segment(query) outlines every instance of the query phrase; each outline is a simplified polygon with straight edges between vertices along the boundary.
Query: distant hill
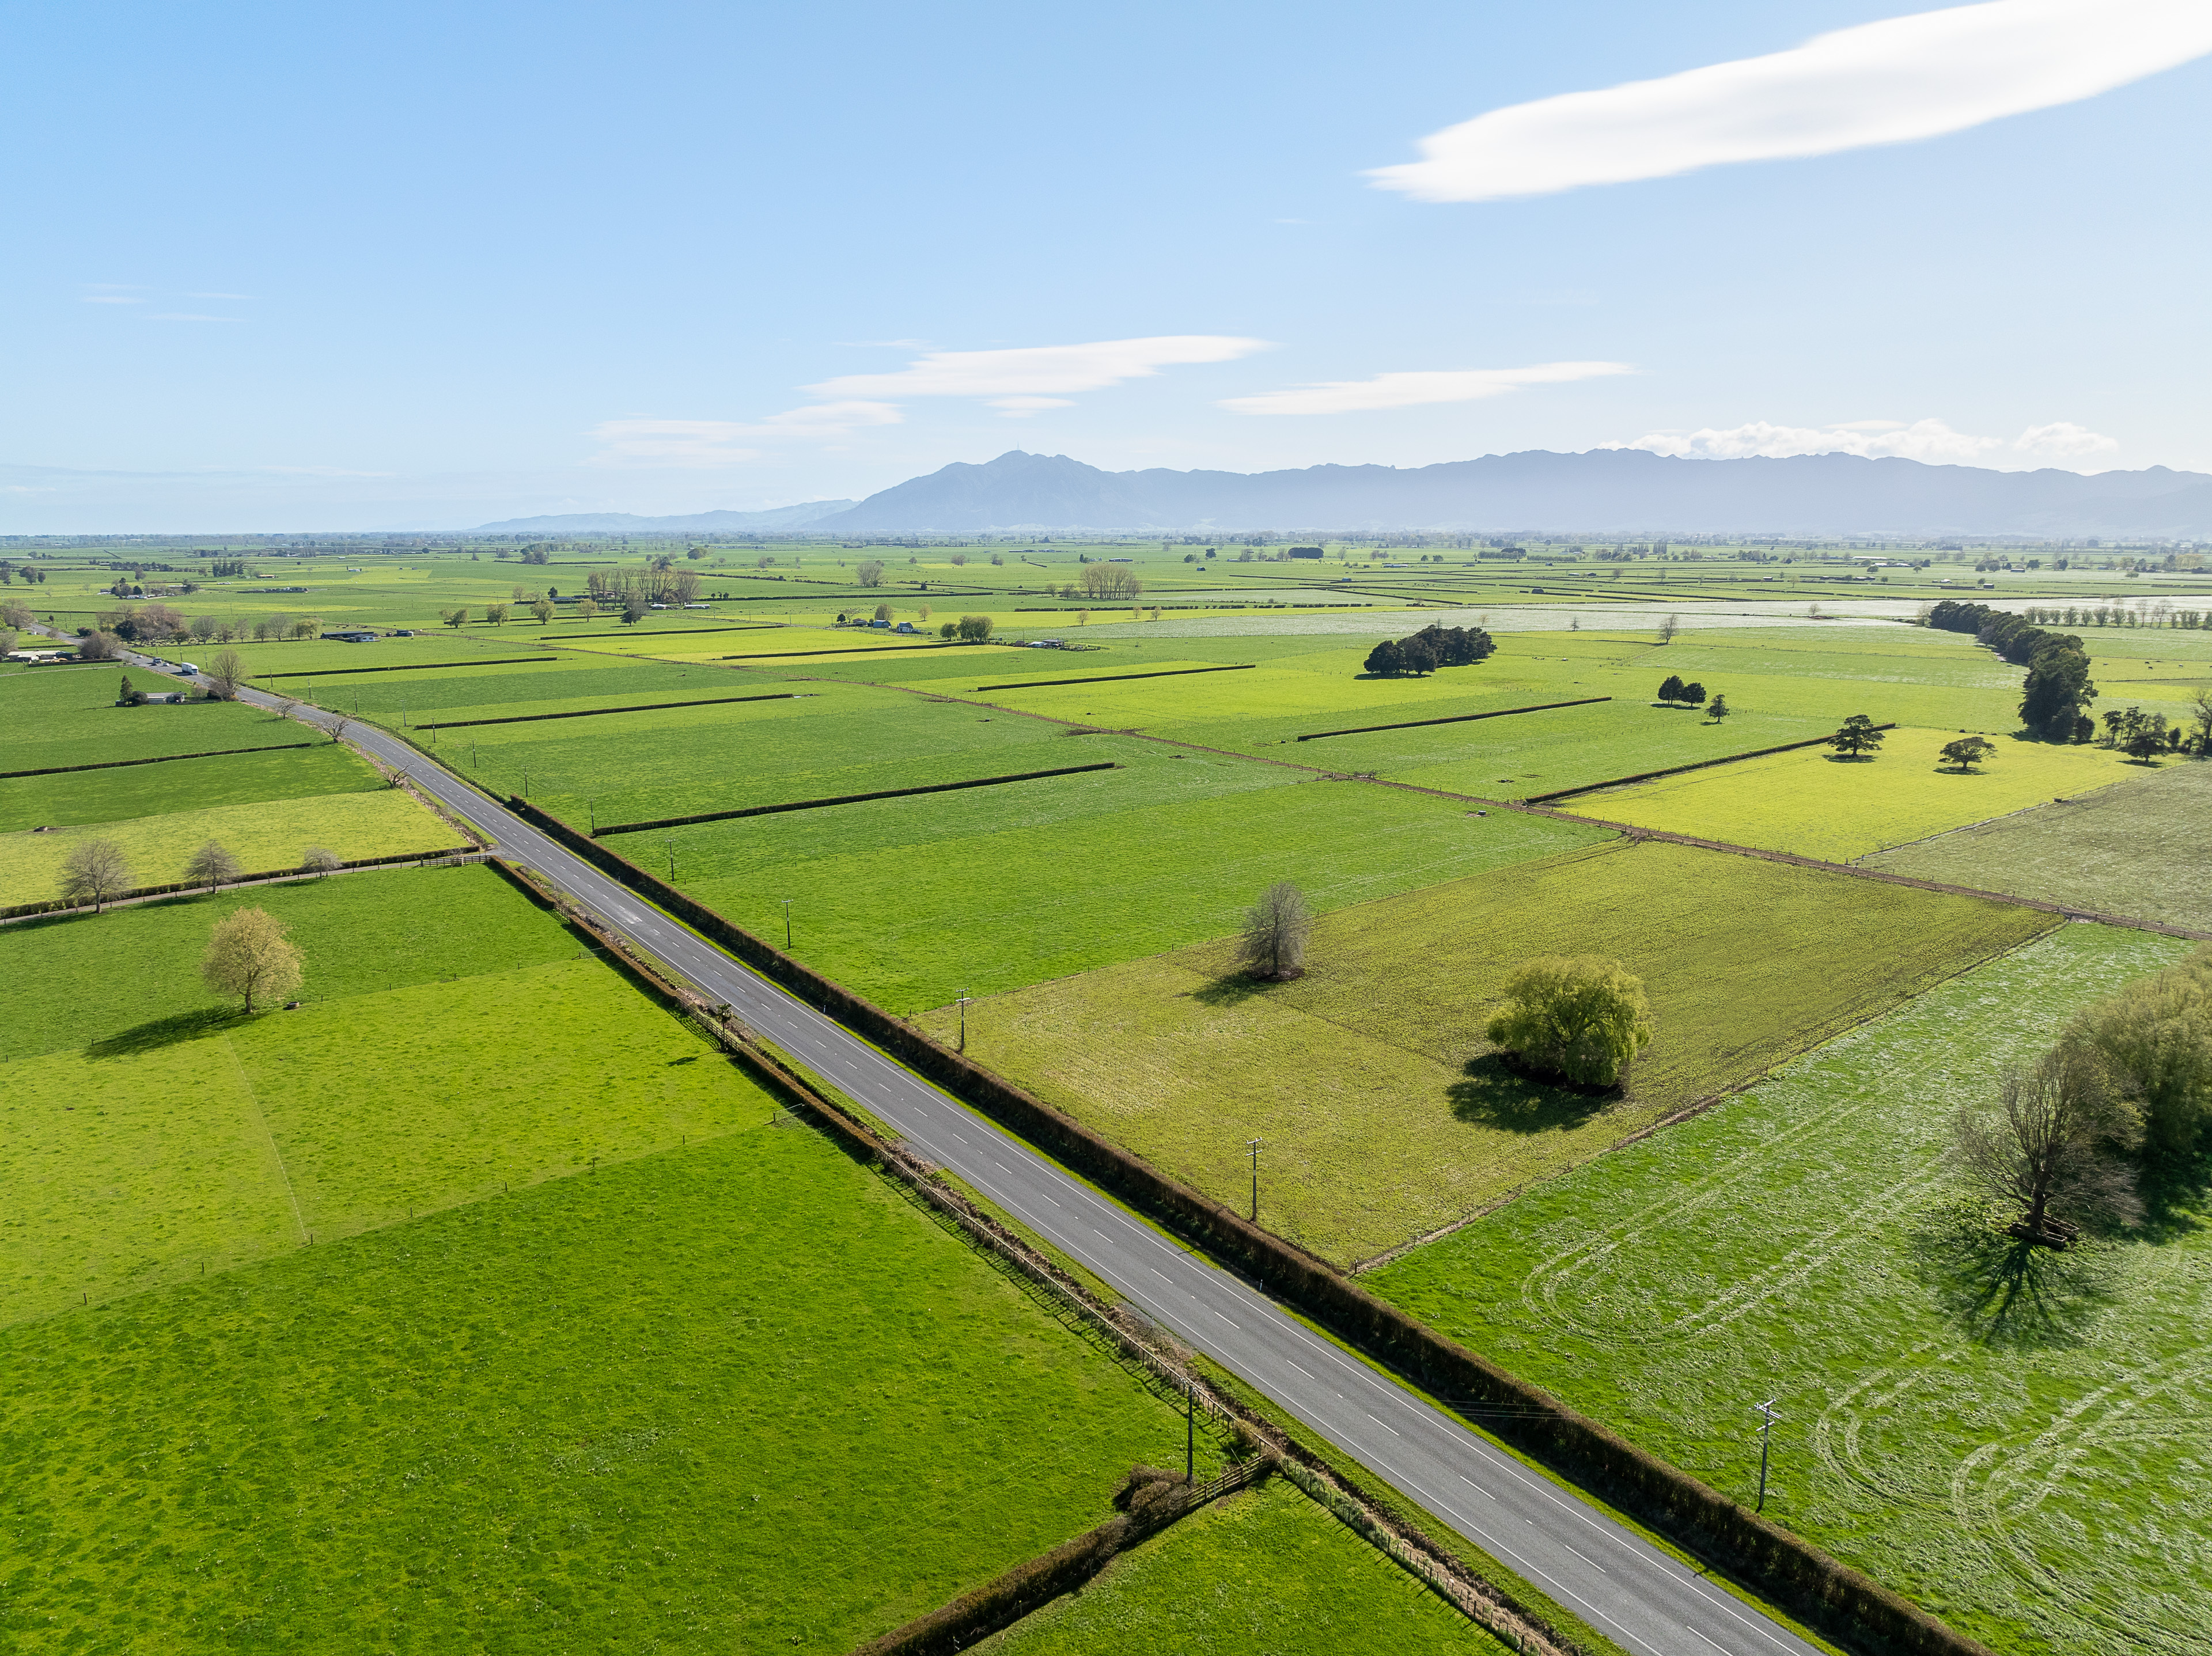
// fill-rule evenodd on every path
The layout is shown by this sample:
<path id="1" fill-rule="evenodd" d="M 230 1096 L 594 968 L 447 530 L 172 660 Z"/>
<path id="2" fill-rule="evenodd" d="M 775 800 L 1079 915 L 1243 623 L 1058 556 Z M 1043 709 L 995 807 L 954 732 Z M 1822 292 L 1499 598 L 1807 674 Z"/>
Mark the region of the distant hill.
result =
<path id="1" fill-rule="evenodd" d="M 2018 472 L 1836 454 L 1723 460 L 1674 458 L 1629 449 L 1575 453 L 1534 451 L 1413 468 L 1328 465 L 1256 474 L 1159 470 L 1109 473 L 1069 458 L 1011 452 L 985 464 L 956 464 L 884 490 L 808 526 L 826 534 L 1048 532 L 1073 530 L 1550 531 L 1606 536 L 1678 533 L 1866 534 L 2212 538 L 2212 476 L 2163 468 L 2087 475 L 2057 470 Z"/>
<path id="2" fill-rule="evenodd" d="M 492 533 L 580 534 L 627 533 L 653 534 L 710 531 L 730 532 L 765 532 L 799 528 L 854 507 L 851 500 L 832 500 L 755 512 L 720 510 L 688 515 L 658 517 L 619 513 L 563 514 L 514 519 L 479 525 L 475 532 Z"/>

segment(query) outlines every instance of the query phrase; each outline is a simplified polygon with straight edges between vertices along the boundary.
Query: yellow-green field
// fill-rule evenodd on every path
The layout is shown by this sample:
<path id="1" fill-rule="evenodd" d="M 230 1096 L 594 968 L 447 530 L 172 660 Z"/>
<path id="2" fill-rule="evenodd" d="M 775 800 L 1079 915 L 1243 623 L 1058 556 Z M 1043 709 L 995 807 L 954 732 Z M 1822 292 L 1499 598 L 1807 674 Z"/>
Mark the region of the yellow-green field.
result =
<path id="1" fill-rule="evenodd" d="M 236 804 L 109 822 L 0 835 L 0 906 L 58 897 L 63 863 L 72 846 L 88 839 L 106 839 L 118 845 L 130 866 L 131 885 L 156 885 L 180 880 L 188 858 L 210 839 L 223 843 L 248 873 L 296 867 L 307 846 L 323 846 L 347 860 L 464 845 L 463 836 L 403 790 L 387 790 Z"/>
<path id="2" fill-rule="evenodd" d="M 1228 942 L 1206 943 L 978 1001 L 967 1009 L 968 1052 L 1214 1198 L 1242 1207 L 1249 1196 L 1246 1140 L 1261 1139 L 1261 1222 L 1328 1259 L 1356 1262 L 1451 1222 L 1525 1185 L 1574 1166 L 1669 1113 L 1733 1087 L 1963 968 L 2047 931 L 2056 920 L 2036 912 L 1687 847 L 1615 842 L 1343 909 L 1317 920 L 1304 979 L 1262 988 L 1234 974 Z M 1528 956 L 1557 951 L 1615 955 L 1645 980 L 1659 1032 L 1622 1093 L 1591 1094 L 1528 1081 L 1495 1055 L 1481 1032 L 1502 978 Z M 940 1009 L 922 1022 L 949 1035 L 956 1016 Z"/>
<path id="3" fill-rule="evenodd" d="M 1594 818 L 1843 862 L 1881 850 L 2140 775 L 2142 768 L 2116 752 L 2092 746 L 2057 745 L 2000 736 L 1990 761 L 1965 774 L 1939 760 L 1941 747 L 1959 737 L 1957 731 L 1904 728 L 1890 731 L 1876 757 L 1843 759 L 1824 748 L 1802 749 L 1577 798 L 1559 808 Z"/>

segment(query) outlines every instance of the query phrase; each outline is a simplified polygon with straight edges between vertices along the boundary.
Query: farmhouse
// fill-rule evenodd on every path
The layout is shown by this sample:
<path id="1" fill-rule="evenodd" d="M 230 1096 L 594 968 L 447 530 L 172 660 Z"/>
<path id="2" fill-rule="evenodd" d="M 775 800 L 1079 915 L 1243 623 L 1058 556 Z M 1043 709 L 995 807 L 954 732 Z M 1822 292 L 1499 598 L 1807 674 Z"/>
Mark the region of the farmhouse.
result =
<path id="1" fill-rule="evenodd" d="M 367 629 L 348 629 L 323 632 L 319 636 L 322 640 L 362 643 L 376 641 L 380 635 L 376 631 Z"/>

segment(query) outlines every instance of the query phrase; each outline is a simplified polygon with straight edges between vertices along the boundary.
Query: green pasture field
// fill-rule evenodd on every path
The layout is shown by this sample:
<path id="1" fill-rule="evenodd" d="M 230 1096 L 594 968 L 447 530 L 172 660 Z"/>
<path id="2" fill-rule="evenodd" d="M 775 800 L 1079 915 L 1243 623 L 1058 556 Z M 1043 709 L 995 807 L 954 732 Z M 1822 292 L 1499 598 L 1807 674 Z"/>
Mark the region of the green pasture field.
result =
<path id="1" fill-rule="evenodd" d="M 459 833 L 403 790 L 387 789 L 213 806 L 115 822 L 80 824 L 46 833 L 20 831 L 0 835 L 0 906 L 57 897 L 64 861 L 73 845 L 88 839 L 106 839 L 118 845 L 130 866 L 131 885 L 155 885 L 182 879 L 187 859 L 210 839 L 223 843 L 247 873 L 297 867 L 307 847 L 322 846 L 346 859 L 452 848 L 465 843 Z"/>
<path id="2" fill-rule="evenodd" d="M 1990 1099 L 2002 1065 L 2044 1049 L 2075 1008 L 2183 955 L 2190 945 L 2148 934 L 2075 924 L 1942 986 L 1693 1120 L 1601 1158 L 1364 1278 L 1374 1291 L 1741 1501 L 1754 1499 L 1760 1458 L 1753 1404 L 1778 1400 L 1767 1514 L 1998 1649 L 2035 1656 L 2201 1651 L 2211 1575 L 2203 1520 L 2212 1488 L 2203 1449 L 2212 1386 L 2204 1328 L 2212 1301 L 2212 1228 L 2202 1178 L 2166 1183 L 2145 1231 L 2063 1254 L 2021 1248 L 1958 1190 L 1945 1166 L 1950 1116 L 1963 1101 Z"/>
<path id="3" fill-rule="evenodd" d="M 128 707 L 114 706 L 124 672 L 110 664 L 0 672 L 0 769 L 10 772 L 250 747 L 299 738 L 296 731 L 265 712 L 235 703 L 204 702 Z M 149 689 L 180 688 L 182 682 L 142 670 L 130 674 L 135 684 Z"/>
<path id="4" fill-rule="evenodd" d="M 2212 763 L 2167 760 L 2156 768 L 2063 804 L 2048 804 L 1969 828 L 1861 858 L 1863 866 L 1914 877 L 2014 894 L 2110 913 L 2212 931 L 2212 860 L 2206 857 L 2206 828 L 2212 821 Z"/>
<path id="5" fill-rule="evenodd" d="M 1402 791 L 1311 779 L 1229 757 L 1191 755 L 1119 738 L 1088 737 L 1050 745 L 1063 764 L 1113 757 L 1122 769 L 616 837 L 609 842 L 635 860 L 664 873 L 672 852 L 677 883 L 736 923 L 780 943 L 785 935 L 783 899 L 790 899 L 795 955 L 898 1014 L 945 1004 L 963 992 L 988 995 L 1221 935 L 1275 879 L 1296 880 L 1321 912 L 1589 844 L 1599 832 L 1532 816 L 1474 814 L 1459 804 Z"/>
<path id="6" fill-rule="evenodd" d="M 1505 1647 L 1447 1604 L 1290 1483 L 1280 1477 L 1215 1502 L 1118 1558 L 1079 1592 L 1060 1598 L 974 1649 L 988 1656 L 1096 1656 L 1109 1651 L 1204 1653 L 1206 1656 L 1332 1656 L 1351 1649 L 1425 1656 L 1431 1653 L 1495 1653 Z"/>
<path id="7" fill-rule="evenodd" d="M 316 741 L 312 732 L 294 726 L 289 739 L 309 744 L 285 749 L 0 780 L 0 835 L 35 826 L 110 822 L 182 810 L 370 791 L 385 786 L 373 766 L 344 745 Z M 288 739 L 283 728 L 272 733 L 275 741 Z"/>
<path id="8" fill-rule="evenodd" d="M 1808 749 L 1571 798 L 1559 808 L 1590 817 L 1842 862 L 2060 798 L 2085 793 L 2140 773 L 2142 767 L 2115 751 L 2092 746 L 2057 745 L 2001 735 L 1988 762 L 1966 773 L 1940 761 L 1941 747 L 1958 737 L 1956 731 L 1905 728 L 1890 731 L 1876 756 L 1848 760 L 1824 748 Z"/>
<path id="9" fill-rule="evenodd" d="M 809 1129 L 765 1125 L 770 1108 L 720 1059 L 700 1059 L 744 1130 L 197 1280 L 0 1331 L 0 1470 L 9 1566 L 0 1617 L 9 1647 L 35 1656 L 129 1638 L 145 1647 L 188 1653 L 239 1648 L 725 1651 L 849 1648 L 1103 1521 L 1120 1471 L 1181 1452 L 1181 1411 L 1031 1301 L 957 1238 Z M 428 1055 L 458 1070 L 481 1063 L 481 1048 L 436 1043 Z M 696 1044 L 651 1008 L 670 1050 Z"/>
<path id="10" fill-rule="evenodd" d="M 261 907 L 284 923 L 307 964 L 301 998 L 313 1004 L 571 960 L 580 947 L 561 924 L 525 901 L 489 868 L 465 865 L 447 868 L 369 870 L 255 888 L 249 893 L 186 895 L 118 909 L 94 918 L 35 918 L 0 927 L 0 959 L 21 990 L 11 996 L 0 1059 L 11 1065 L 43 1052 L 76 1049 L 88 1041 L 120 1040 L 132 1048 L 160 1045 L 164 1030 L 192 1029 L 220 1004 L 198 976 L 198 964 L 216 918 L 244 905 Z"/>
<path id="11" fill-rule="evenodd" d="M 1249 1191 L 1248 1139 L 1261 1139 L 1261 1222 L 1326 1258 L 1346 1264 L 1370 1259 L 1576 1166 L 1672 1113 L 1735 1088 L 1959 971 L 2036 936 L 2057 922 L 2040 913 L 1687 847 L 1615 841 L 1325 913 L 1316 925 L 1303 979 L 1262 987 L 1237 974 L 1226 938 L 976 1001 L 965 1010 L 969 1053 L 1217 1199 L 1242 1207 Z M 1565 951 L 1617 957 L 1646 982 L 1657 1031 L 1621 1092 L 1599 1093 L 1531 1082 L 1501 1059 L 1481 1034 L 1504 976 L 1528 956 Z M 942 1039 L 957 1025 L 955 1009 L 940 1006 L 919 1021 Z"/>

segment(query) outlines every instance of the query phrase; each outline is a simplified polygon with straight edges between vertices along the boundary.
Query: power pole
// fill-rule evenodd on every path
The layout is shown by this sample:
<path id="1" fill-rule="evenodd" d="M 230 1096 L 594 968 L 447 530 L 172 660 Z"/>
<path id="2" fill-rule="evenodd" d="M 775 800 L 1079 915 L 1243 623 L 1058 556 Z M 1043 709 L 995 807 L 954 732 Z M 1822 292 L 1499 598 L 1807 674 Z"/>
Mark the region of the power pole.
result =
<path id="1" fill-rule="evenodd" d="M 1187 1376 L 1186 1381 L 1187 1424 L 1186 1468 L 1186 1484 L 1193 1483 L 1194 1469 L 1194 1382 Z"/>
<path id="2" fill-rule="evenodd" d="M 1257 1165 L 1257 1151 L 1261 1141 L 1257 1137 L 1246 1141 L 1251 1151 L 1251 1192 L 1250 1219 L 1256 1225 L 1258 1204 Z"/>
<path id="3" fill-rule="evenodd" d="M 787 925 L 787 952 L 792 948 L 792 932 L 791 907 L 793 900 L 787 898 L 781 901 L 784 908 Z"/>
<path id="4" fill-rule="evenodd" d="M 965 1046 L 965 1009 L 970 998 L 964 989 L 957 998 L 960 1020 L 959 1029 L 958 1051 L 964 1054 Z"/>
<path id="5" fill-rule="evenodd" d="M 1761 1441 L 1761 1457 L 1759 1495 L 1756 1510 L 1762 1513 L 1767 1489 L 1771 1432 L 1774 1418 L 1774 1400 L 1771 1398 L 1755 1408 L 1755 1411 L 1762 1414 Z"/>

